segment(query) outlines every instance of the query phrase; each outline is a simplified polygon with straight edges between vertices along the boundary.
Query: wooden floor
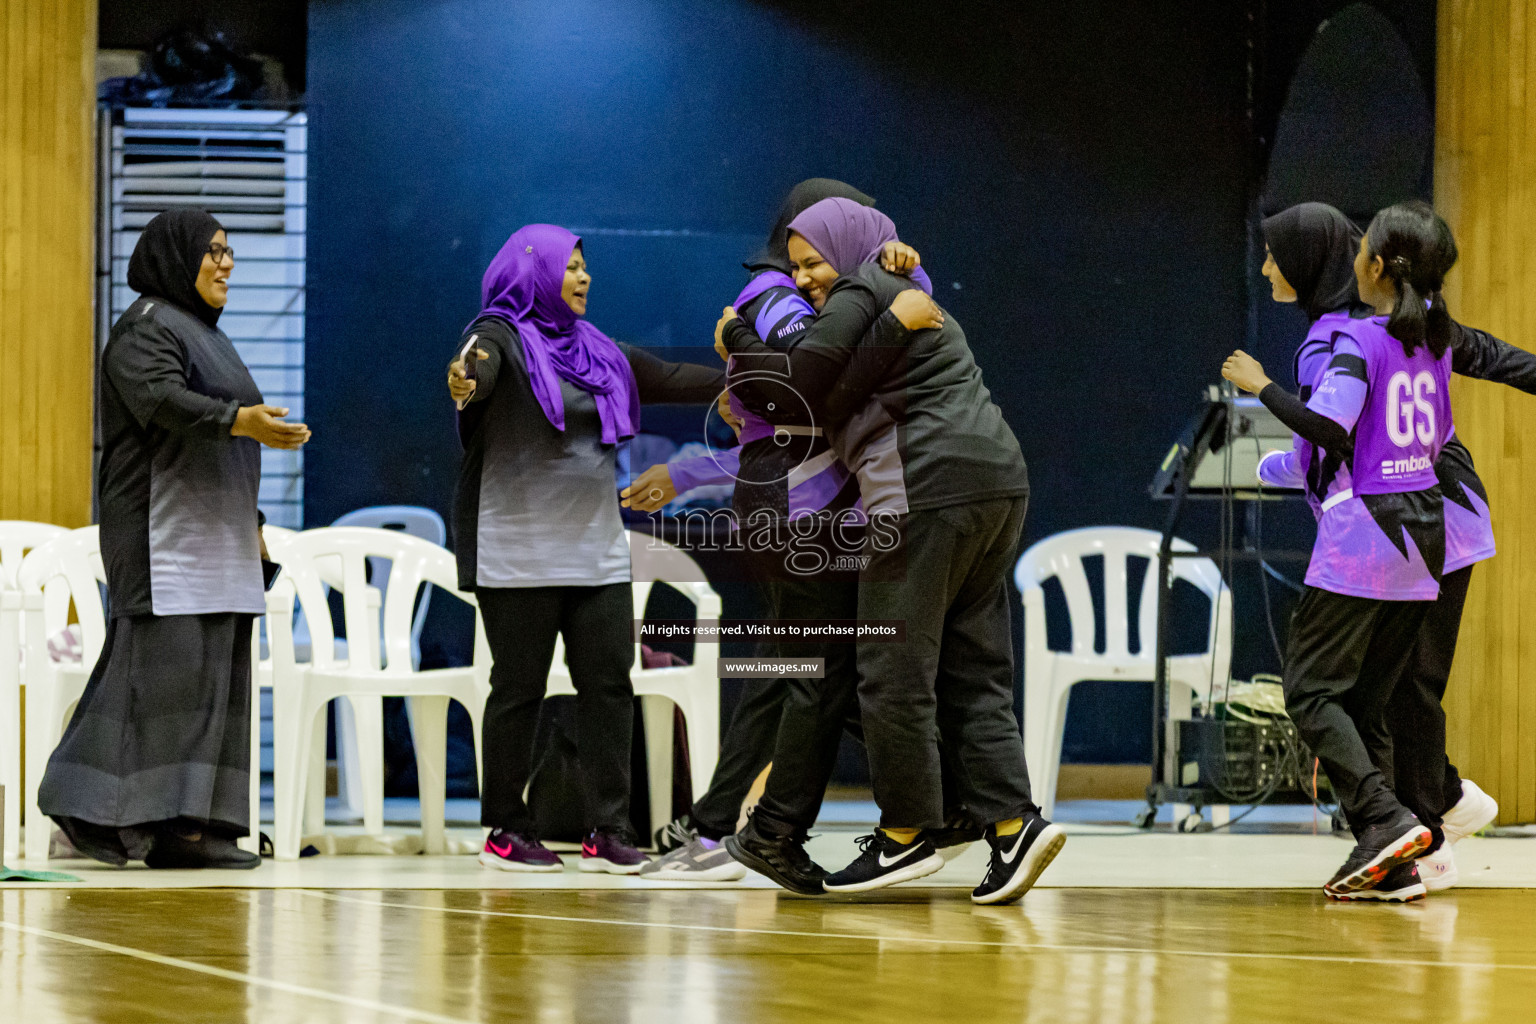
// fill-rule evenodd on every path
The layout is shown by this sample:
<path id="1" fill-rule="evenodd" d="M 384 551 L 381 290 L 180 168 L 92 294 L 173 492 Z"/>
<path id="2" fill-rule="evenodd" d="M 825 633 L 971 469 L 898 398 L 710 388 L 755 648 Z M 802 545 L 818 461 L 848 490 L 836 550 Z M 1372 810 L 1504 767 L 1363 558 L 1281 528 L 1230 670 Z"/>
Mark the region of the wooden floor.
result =
<path id="1" fill-rule="evenodd" d="M 10 889 L 0 892 L 0 1022 L 177 1022 L 565 1021 L 588 1022 L 912 1021 L 1107 1022 L 1454 1022 L 1531 1020 L 1536 1003 L 1536 890 L 1456 890 L 1407 907 L 1328 903 L 1314 890 L 1040 889 L 1012 908 L 974 908 L 962 890 L 911 888 L 864 899 L 799 899 L 768 890 L 628 890 Z"/>

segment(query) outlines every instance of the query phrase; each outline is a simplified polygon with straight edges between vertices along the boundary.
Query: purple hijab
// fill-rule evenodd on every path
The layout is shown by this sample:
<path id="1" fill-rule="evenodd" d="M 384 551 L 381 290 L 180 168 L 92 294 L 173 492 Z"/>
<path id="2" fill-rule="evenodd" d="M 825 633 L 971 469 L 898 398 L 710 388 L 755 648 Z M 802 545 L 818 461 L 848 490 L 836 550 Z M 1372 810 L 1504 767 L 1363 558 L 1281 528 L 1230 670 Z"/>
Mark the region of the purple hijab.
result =
<path id="1" fill-rule="evenodd" d="M 844 198 L 834 197 L 819 201 L 806 209 L 790 222 L 788 231 L 800 234 L 840 275 L 851 275 L 861 264 L 878 261 L 885 243 L 898 240 L 896 227 L 889 217 L 875 209 Z M 913 282 L 931 295 L 931 283 L 920 267 L 912 276 Z"/>
<path id="2" fill-rule="evenodd" d="M 547 224 L 529 224 L 513 234 L 493 259 L 482 278 L 482 316 L 497 316 L 512 325 L 520 339 L 533 392 L 553 427 L 565 431 L 565 411 L 559 383 L 561 377 L 594 396 L 601 421 L 603 443 L 615 444 L 636 434 L 640 415 L 637 386 L 627 359 L 614 341 L 575 313 L 561 297 L 565 268 L 580 238 L 564 228 Z"/>

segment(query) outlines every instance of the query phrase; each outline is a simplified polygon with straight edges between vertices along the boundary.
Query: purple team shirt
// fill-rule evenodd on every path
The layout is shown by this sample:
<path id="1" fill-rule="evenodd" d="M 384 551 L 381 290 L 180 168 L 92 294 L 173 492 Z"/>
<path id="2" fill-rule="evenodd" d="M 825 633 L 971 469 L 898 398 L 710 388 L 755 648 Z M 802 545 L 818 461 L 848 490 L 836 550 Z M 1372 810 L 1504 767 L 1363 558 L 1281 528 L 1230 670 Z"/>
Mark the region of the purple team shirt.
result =
<path id="1" fill-rule="evenodd" d="M 1326 480 L 1327 454 L 1298 436 L 1293 451 L 1267 455 L 1260 463 L 1259 477 L 1273 486 L 1303 487 L 1320 523 L 1306 579 L 1307 585 L 1347 595 L 1386 600 L 1435 600 L 1439 585 L 1414 541 L 1404 532 L 1405 556 L 1366 507 L 1360 496 L 1423 491 L 1437 485 L 1434 463 L 1453 430 L 1448 392 L 1450 354 L 1436 359 L 1424 345 L 1405 357 L 1401 343 L 1385 331 L 1385 317 L 1356 320 L 1337 312 L 1316 320 L 1297 358 L 1298 383 L 1308 395 L 1307 406 L 1353 433 L 1353 457 L 1340 461 Z"/>
<path id="2" fill-rule="evenodd" d="M 786 327 L 815 316 L 815 310 L 796 288 L 792 279 L 781 272 L 770 270 L 756 274 L 732 304 L 739 310 L 771 290 L 779 289 L 780 293 L 763 303 L 755 318 L 753 328 L 760 338 L 769 338 L 776 329 L 782 334 Z M 849 478 L 847 468 L 828 450 L 795 468 L 788 481 L 789 519 L 820 512 L 840 493 Z M 729 483 L 739 476 L 739 452 L 739 447 L 672 463 L 667 467 L 679 495 L 698 486 Z M 776 426 L 749 410 L 732 394 L 729 399 L 732 410 L 744 423 L 739 440 L 743 445 L 774 436 Z M 728 371 L 735 366 L 732 360 L 727 364 Z"/>

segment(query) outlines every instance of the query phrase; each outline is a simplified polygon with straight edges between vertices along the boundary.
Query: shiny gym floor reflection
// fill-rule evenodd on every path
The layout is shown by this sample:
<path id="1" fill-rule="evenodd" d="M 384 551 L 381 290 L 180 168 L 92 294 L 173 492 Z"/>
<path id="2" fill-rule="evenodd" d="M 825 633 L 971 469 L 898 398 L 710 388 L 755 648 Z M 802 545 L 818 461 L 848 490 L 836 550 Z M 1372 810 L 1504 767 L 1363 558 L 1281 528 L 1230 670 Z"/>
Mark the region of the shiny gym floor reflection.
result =
<path id="1" fill-rule="evenodd" d="M 1328 903 L 1315 891 L 1042 889 L 1010 908 L 972 908 L 963 890 L 910 888 L 870 901 L 797 899 L 771 891 L 215 890 L 12 889 L 0 893 L 0 1020 L 43 1024 L 66 1022 L 552 1021 L 651 1022 L 986 1020 L 1034 1022 L 1505 1021 L 1529 1019 L 1536 991 L 1536 890 L 1460 890 L 1404 907 Z"/>

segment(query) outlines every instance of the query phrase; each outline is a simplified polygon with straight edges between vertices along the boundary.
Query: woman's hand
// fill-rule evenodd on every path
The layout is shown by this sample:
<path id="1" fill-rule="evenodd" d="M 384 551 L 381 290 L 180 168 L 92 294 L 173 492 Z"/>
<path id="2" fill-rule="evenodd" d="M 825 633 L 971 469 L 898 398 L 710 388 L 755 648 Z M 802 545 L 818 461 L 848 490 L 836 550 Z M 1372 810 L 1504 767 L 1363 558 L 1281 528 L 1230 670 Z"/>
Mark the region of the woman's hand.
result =
<path id="1" fill-rule="evenodd" d="M 731 406 L 729 391 L 722 391 L 717 401 L 717 410 L 722 419 L 730 426 L 739 441 L 742 430 L 745 422 L 737 416 Z"/>
<path id="2" fill-rule="evenodd" d="M 230 432 L 235 437 L 249 437 L 266 446 L 282 450 L 294 450 L 299 448 L 311 438 L 311 432 L 304 423 L 288 423 L 281 419 L 289 413 L 288 408 L 257 405 L 240 408 Z"/>
<path id="3" fill-rule="evenodd" d="M 723 333 L 727 324 L 738 318 L 734 307 L 728 306 L 724 308 L 721 318 L 717 322 L 714 335 L 714 348 L 723 361 L 729 360 L 729 354 L 723 342 Z"/>
<path id="4" fill-rule="evenodd" d="M 888 272 L 908 276 L 920 265 L 920 257 L 917 251 L 910 246 L 897 240 L 885 243 L 880 261 L 882 267 Z"/>
<path id="5" fill-rule="evenodd" d="M 448 386 L 451 396 L 455 402 L 462 403 L 469 399 L 474 393 L 476 388 L 476 382 L 468 376 L 463 357 L 460 357 L 450 364 L 448 374 Z M 476 348 L 476 359 L 486 359 L 490 356 L 485 350 Z"/>
<path id="6" fill-rule="evenodd" d="M 1222 376 L 1243 390 L 1256 395 L 1272 382 L 1266 375 L 1262 366 L 1256 359 L 1241 350 L 1237 350 L 1223 363 Z"/>
<path id="7" fill-rule="evenodd" d="M 907 329 L 912 331 L 943 326 L 945 318 L 942 310 L 932 298 L 920 289 L 910 288 L 904 290 L 893 300 L 890 309 Z"/>
<path id="8" fill-rule="evenodd" d="M 620 492 L 622 506 L 647 512 L 659 510 L 678 495 L 667 464 L 658 464 L 650 467 L 633 480 L 631 484 Z"/>

